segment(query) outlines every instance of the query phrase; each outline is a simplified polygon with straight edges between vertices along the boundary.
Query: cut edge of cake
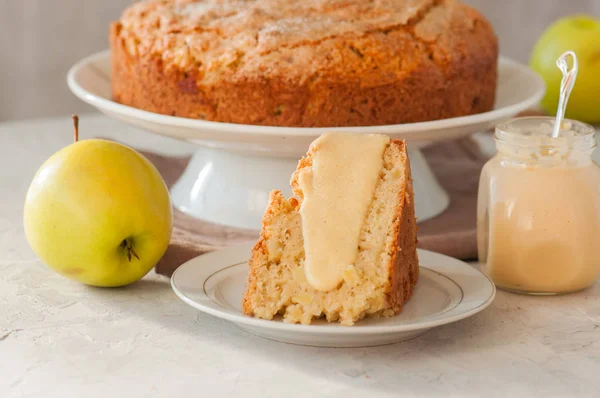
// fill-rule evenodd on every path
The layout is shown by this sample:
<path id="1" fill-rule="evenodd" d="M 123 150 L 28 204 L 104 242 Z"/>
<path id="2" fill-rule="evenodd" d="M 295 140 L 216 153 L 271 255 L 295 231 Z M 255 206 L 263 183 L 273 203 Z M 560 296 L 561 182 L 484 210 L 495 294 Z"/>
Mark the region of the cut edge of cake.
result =
<path id="1" fill-rule="evenodd" d="M 412 296 L 419 274 L 414 197 L 409 161 L 404 140 L 390 140 L 384 152 L 380 173 L 366 217 L 361 228 L 357 258 L 355 264 L 343 271 L 343 280 L 337 289 L 325 292 L 313 289 L 307 281 L 303 271 L 304 253 L 300 212 L 303 196 L 298 184 L 298 173 L 305 168 L 312 166 L 314 147 L 300 161 L 291 182 L 295 197 L 287 199 L 279 190 L 271 192 L 268 206 L 263 217 L 260 237 L 253 249 L 249 264 L 249 273 L 243 303 L 244 314 L 270 320 L 278 314 L 283 315 L 284 322 L 309 324 L 316 318 L 324 317 L 331 322 L 337 321 L 344 325 L 351 325 L 366 316 L 390 316 L 400 313 L 404 305 Z"/>

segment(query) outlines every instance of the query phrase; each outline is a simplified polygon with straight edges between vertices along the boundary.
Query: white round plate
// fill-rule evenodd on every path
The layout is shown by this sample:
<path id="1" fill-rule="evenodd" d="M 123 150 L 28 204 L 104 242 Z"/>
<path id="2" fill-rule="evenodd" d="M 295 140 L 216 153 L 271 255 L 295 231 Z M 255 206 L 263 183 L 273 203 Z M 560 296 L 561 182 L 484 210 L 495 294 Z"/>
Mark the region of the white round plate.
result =
<path id="1" fill-rule="evenodd" d="M 319 128 L 274 127 L 214 122 L 156 114 L 120 104 L 112 100 L 110 85 L 110 51 L 104 51 L 83 59 L 71 68 L 67 78 L 68 86 L 75 95 L 108 115 L 155 133 L 186 140 L 210 147 L 238 150 L 244 152 L 263 153 L 267 152 L 272 156 L 291 156 L 296 158 L 303 155 L 311 142 L 326 131 L 339 130 L 358 133 L 379 133 L 388 135 L 395 139 L 407 139 L 413 147 L 442 139 L 450 139 L 485 130 L 537 104 L 545 92 L 545 86 L 542 79 L 527 67 L 504 57 L 500 57 L 496 105 L 494 110 L 476 115 L 426 122 L 367 127 Z"/>
<path id="2" fill-rule="evenodd" d="M 362 347 L 394 343 L 416 337 L 434 327 L 457 321 L 478 313 L 491 304 L 495 295 L 495 285 L 482 273 L 464 262 L 439 254 L 422 250 L 418 252 L 421 265 L 419 279 L 413 296 L 399 315 L 391 318 L 367 318 L 350 327 L 319 320 L 311 325 L 287 324 L 278 319 L 271 321 L 243 315 L 241 305 L 248 269 L 247 260 L 253 247 L 250 243 L 202 255 L 185 263 L 176 270 L 171 279 L 173 290 L 186 303 L 203 312 L 229 321 L 247 332 L 268 339 L 294 344 L 329 347 Z"/>

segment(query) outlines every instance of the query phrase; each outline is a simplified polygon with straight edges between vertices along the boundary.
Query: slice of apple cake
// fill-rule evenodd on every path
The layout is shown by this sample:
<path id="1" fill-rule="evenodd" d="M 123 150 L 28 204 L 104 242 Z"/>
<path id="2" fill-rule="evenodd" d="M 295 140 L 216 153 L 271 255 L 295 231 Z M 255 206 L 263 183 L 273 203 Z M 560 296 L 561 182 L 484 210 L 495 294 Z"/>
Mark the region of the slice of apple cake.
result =
<path id="1" fill-rule="evenodd" d="M 287 200 L 280 191 L 273 191 L 263 219 L 260 239 L 253 248 L 243 306 L 245 314 L 270 320 L 277 314 L 282 314 L 285 322 L 310 324 L 313 319 L 321 317 L 350 326 L 365 316 L 374 315 L 392 316 L 399 313 L 412 294 L 419 275 L 413 189 L 409 161 L 404 141 L 391 140 L 388 136 L 369 134 L 326 133 L 313 142 L 306 156 L 300 160 L 291 182 L 295 196 Z"/>

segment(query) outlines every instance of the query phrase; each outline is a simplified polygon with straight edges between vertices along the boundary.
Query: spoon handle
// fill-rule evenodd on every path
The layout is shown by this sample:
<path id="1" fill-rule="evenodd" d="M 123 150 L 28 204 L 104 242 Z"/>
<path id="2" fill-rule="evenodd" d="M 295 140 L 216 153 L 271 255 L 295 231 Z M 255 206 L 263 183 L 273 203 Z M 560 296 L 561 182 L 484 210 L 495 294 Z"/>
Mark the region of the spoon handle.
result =
<path id="1" fill-rule="evenodd" d="M 557 60 L 556 63 L 563 75 L 560 88 L 560 94 L 559 101 L 554 128 L 552 136 L 555 138 L 559 136 L 560 131 L 564 118 L 569 97 L 574 86 L 578 71 L 578 63 L 576 54 L 572 51 L 567 51 L 560 56 Z M 567 59 L 568 55 L 572 57 L 572 68 L 569 70 Z"/>

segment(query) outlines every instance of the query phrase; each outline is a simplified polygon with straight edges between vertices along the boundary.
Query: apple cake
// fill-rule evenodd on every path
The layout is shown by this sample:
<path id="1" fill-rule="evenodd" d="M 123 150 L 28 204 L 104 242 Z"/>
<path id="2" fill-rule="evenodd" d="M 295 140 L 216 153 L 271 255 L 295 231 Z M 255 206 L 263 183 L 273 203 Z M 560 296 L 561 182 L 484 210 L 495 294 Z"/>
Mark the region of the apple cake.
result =
<path id="1" fill-rule="evenodd" d="M 409 162 L 404 142 L 380 135 L 363 135 L 328 133 L 313 142 L 306 156 L 300 161 L 291 183 L 295 196 L 287 200 L 280 191 L 273 191 L 263 219 L 261 235 L 253 249 L 249 264 L 249 273 L 242 307 L 246 314 L 265 319 L 281 314 L 285 322 L 309 324 L 315 319 L 323 317 L 332 322 L 337 321 L 344 325 L 351 325 L 365 316 L 391 316 L 400 312 L 413 293 L 419 274 L 413 192 Z"/>
<path id="2" fill-rule="evenodd" d="M 260 125 L 316 127 L 381 125 L 424 121 L 468 115 L 491 110 L 494 104 L 497 75 L 498 42 L 490 24 L 479 12 L 455 0 L 149 0 L 131 5 L 110 28 L 112 94 L 115 101 L 137 108 L 162 114 L 213 121 Z"/>

